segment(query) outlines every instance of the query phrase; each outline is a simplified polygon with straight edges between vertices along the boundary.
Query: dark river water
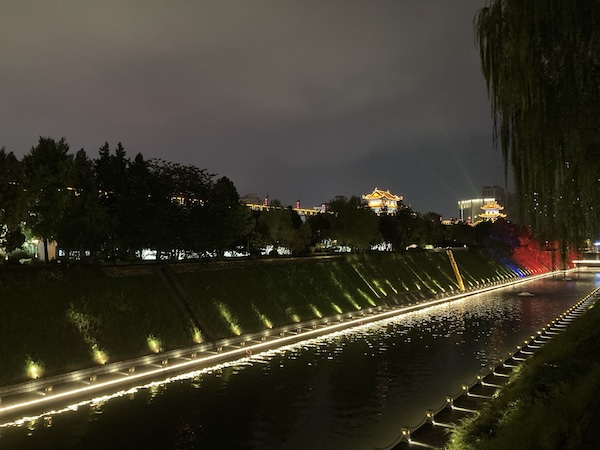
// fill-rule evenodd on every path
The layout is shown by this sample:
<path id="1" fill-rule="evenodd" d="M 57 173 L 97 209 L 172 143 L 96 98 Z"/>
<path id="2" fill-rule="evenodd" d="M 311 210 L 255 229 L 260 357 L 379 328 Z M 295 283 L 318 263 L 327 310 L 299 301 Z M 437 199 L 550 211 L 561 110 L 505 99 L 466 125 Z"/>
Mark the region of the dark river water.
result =
<path id="1" fill-rule="evenodd" d="M 535 281 L 474 296 L 333 335 L 308 341 L 208 371 L 189 374 L 182 378 L 141 388 L 131 393 L 49 417 L 25 421 L 18 426 L 0 426 L 0 449 L 22 449 L 363 449 L 386 448 L 398 438 L 401 427 L 418 425 L 428 409 L 437 409 L 443 405 L 446 396 L 458 393 L 462 384 L 471 384 L 478 374 L 494 364 L 600 284 L 600 277 L 594 273 L 569 274 L 570 281 L 559 277 Z M 525 290 L 535 295 L 528 297 L 516 295 Z"/>

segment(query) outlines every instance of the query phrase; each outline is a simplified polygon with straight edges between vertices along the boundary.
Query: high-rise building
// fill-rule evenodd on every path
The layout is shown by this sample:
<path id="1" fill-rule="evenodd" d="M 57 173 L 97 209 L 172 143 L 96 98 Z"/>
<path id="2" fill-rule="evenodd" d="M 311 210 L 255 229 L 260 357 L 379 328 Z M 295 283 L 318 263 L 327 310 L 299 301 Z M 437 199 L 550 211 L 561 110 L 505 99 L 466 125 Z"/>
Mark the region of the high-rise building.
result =
<path id="1" fill-rule="evenodd" d="M 517 218 L 516 205 L 514 199 L 514 195 L 500 186 L 495 185 L 493 186 L 484 186 L 482 190 L 482 198 L 463 200 L 458 201 L 459 216 L 459 220 L 468 223 L 476 223 L 486 218 L 483 207 L 493 202 L 502 207 L 503 213 L 508 218 L 514 220 Z M 480 215 L 484 212 L 484 216 Z"/>
<path id="2" fill-rule="evenodd" d="M 507 203 L 507 197 L 505 189 L 500 186 L 495 185 L 493 186 L 484 186 L 482 192 L 482 196 L 485 198 L 491 198 L 495 199 L 497 203 L 506 207 Z"/>
<path id="3" fill-rule="evenodd" d="M 479 198 L 475 199 L 462 200 L 458 201 L 459 216 L 459 220 L 466 223 L 475 223 L 482 220 L 478 216 L 483 212 L 482 207 L 487 204 L 491 202 L 495 201 L 495 198 Z"/>

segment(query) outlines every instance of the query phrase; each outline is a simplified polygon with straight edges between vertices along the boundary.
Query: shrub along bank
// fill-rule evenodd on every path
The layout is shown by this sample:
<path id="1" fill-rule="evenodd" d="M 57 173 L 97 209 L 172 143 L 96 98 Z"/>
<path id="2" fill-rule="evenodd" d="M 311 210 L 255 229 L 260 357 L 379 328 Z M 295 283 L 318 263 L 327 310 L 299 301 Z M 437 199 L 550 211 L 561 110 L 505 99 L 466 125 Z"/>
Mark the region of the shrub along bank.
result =
<path id="1" fill-rule="evenodd" d="M 0 385 L 26 381 L 28 368 L 36 367 L 46 376 L 118 360 L 137 357 L 151 352 L 189 346 L 196 342 L 223 338 L 381 305 L 401 305 L 459 288 L 446 252 L 415 252 L 402 254 L 380 253 L 314 258 L 235 261 L 129 266 L 81 267 L 0 267 Z M 526 269 L 499 263 L 481 251 L 455 251 L 455 258 L 467 286 L 519 276 Z"/>

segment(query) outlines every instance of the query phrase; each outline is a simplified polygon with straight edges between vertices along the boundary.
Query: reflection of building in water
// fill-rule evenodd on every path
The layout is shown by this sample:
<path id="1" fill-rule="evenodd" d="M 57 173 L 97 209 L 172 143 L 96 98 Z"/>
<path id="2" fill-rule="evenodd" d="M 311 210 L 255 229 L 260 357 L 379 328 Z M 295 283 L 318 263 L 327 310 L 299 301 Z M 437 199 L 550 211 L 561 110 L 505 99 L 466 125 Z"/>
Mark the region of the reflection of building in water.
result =
<path id="1" fill-rule="evenodd" d="M 370 194 L 362 195 L 362 198 L 367 201 L 369 207 L 377 214 L 395 214 L 399 207 L 398 203 L 402 201 L 404 197 L 393 194 L 388 190 L 384 191 L 377 188 Z"/>
<path id="2" fill-rule="evenodd" d="M 499 212 L 505 208 L 499 205 L 497 201 L 494 200 L 485 204 L 481 208 L 484 212 L 479 214 L 479 217 L 485 220 L 493 222 L 500 218 L 505 218 L 506 214 Z"/>

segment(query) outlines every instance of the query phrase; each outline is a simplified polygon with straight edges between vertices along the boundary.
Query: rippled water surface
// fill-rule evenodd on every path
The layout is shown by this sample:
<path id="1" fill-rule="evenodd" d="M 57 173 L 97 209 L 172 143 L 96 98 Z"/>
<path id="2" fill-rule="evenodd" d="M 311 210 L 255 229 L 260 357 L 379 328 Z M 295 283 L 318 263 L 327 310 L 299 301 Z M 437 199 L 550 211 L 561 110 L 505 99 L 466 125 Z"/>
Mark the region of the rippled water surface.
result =
<path id="1" fill-rule="evenodd" d="M 472 383 L 478 372 L 493 364 L 592 290 L 600 281 L 594 273 L 571 275 L 572 280 L 546 279 L 474 296 L 406 315 L 254 357 L 232 366 L 200 374 L 191 374 L 188 378 L 139 390 L 135 393 L 51 417 L 28 422 L 19 427 L 0 427 L 0 448 L 78 449 L 139 448 L 180 449 L 367 449 L 387 447 L 397 438 L 401 427 L 419 424 L 427 410 L 439 408 L 447 395 L 456 394 L 463 383 Z M 523 290 L 535 293 L 532 297 L 517 296 Z"/>

